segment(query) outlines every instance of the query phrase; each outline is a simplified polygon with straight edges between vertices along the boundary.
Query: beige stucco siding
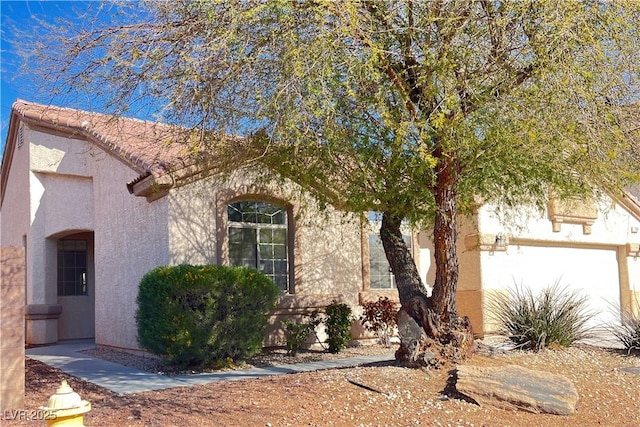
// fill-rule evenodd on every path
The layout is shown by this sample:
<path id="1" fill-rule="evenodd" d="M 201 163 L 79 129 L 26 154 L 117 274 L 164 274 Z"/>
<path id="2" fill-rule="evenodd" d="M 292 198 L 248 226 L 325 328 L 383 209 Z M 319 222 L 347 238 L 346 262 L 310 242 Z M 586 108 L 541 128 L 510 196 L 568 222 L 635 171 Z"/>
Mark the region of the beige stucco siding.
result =
<path id="1" fill-rule="evenodd" d="M 359 223 L 354 219 L 344 219 L 340 212 L 330 212 L 326 219 L 320 213 L 309 210 L 306 218 L 301 218 L 297 227 L 298 248 L 297 253 L 299 258 L 296 262 L 296 284 L 296 292 L 307 294 L 344 294 L 345 301 L 353 305 L 357 304 L 357 293 L 362 290 L 362 280 L 361 239 Z"/>
<path id="2" fill-rule="evenodd" d="M 40 220 L 44 221 L 43 232 L 46 237 L 54 236 L 58 233 L 69 230 L 93 230 L 94 226 L 93 191 L 92 177 L 38 173 L 33 173 L 35 177 L 46 191 L 42 192 L 38 205 L 39 212 L 35 213 L 32 227 L 36 227 L 36 222 Z"/>
<path id="3" fill-rule="evenodd" d="M 130 195 L 125 185 L 139 174 L 124 163 L 90 143 L 67 135 L 49 133 L 24 127 L 23 145 L 15 150 L 2 211 L 2 244 L 22 245 L 22 236 L 27 234 L 27 304 L 55 304 L 81 297 L 57 298 L 56 239 L 81 231 L 94 232 L 94 249 L 95 267 L 94 280 L 96 305 L 95 318 L 97 343 L 118 347 L 137 348 L 135 317 L 138 284 L 143 275 L 152 268 L 169 263 L 168 234 L 168 203 L 165 198 L 152 203 Z M 35 329 L 34 334 L 43 333 L 51 338 L 51 326 L 47 324 L 45 333 Z M 59 325 L 64 328 L 65 318 Z M 28 150 L 32 150 L 29 161 Z"/>
<path id="4" fill-rule="evenodd" d="M 29 143 L 22 143 L 21 145 L 17 145 L 13 153 L 12 163 L 10 168 L 1 212 L 2 218 L 0 232 L 0 244 L 3 246 L 12 246 L 23 247 L 23 236 L 27 236 L 31 219 L 30 206 L 30 190 L 29 186 L 30 182 L 29 169 Z M 5 157 L 4 161 L 9 161 Z"/>
<path id="5" fill-rule="evenodd" d="M 93 161 L 92 154 L 98 150 L 92 144 L 77 138 L 34 130 L 30 130 L 24 135 L 28 135 L 31 148 L 31 154 L 30 169 L 34 171 L 56 173 L 64 175 L 91 176 L 91 166 Z"/>
<path id="6" fill-rule="evenodd" d="M 630 292 L 626 309 L 631 310 L 635 313 L 640 316 L 640 256 L 636 255 L 627 257 L 627 265 L 629 276 L 629 286 Z"/>
<path id="7" fill-rule="evenodd" d="M 33 276 L 33 283 L 28 294 L 29 304 L 57 304 L 56 276 L 57 272 L 55 261 L 55 241 L 44 240 L 51 237 L 55 238 L 66 233 L 81 231 L 89 231 L 93 229 L 93 190 L 91 176 L 85 165 L 84 157 L 92 147 L 84 141 L 30 130 L 24 134 L 28 139 L 31 151 L 30 176 L 31 232 L 34 238 L 30 241 L 28 254 Z"/>
<path id="8" fill-rule="evenodd" d="M 596 243 L 604 244 L 621 245 L 631 241 L 640 241 L 640 222 L 619 205 L 614 203 L 610 198 L 604 197 L 601 201 L 594 205 L 598 210 L 596 218 L 591 226 L 590 233 L 586 234 L 581 224 L 567 223 L 562 223 L 559 232 L 554 232 L 548 211 L 541 213 L 530 210 L 522 210 L 523 213 L 515 218 L 515 223 L 503 220 L 499 216 L 494 214 L 495 208 L 491 205 L 482 206 L 478 215 L 478 225 L 480 233 L 505 233 L 515 238 L 555 242 Z"/>
<path id="9" fill-rule="evenodd" d="M 135 318 L 138 286 L 143 275 L 156 266 L 169 264 L 168 226 L 167 222 L 169 202 L 166 197 L 148 204 L 147 199 L 131 196 L 124 184 L 135 178 L 136 173 L 119 161 L 108 155 L 95 163 L 93 174 L 94 186 L 96 285 L 96 343 L 111 346 L 130 348 L 138 348 Z"/>
<path id="10" fill-rule="evenodd" d="M 209 179 L 195 182 L 189 185 L 171 190 L 167 197 L 168 201 L 169 263 L 173 265 L 186 264 L 196 265 L 207 264 L 218 264 L 216 247 L 218 238 L 216 206 L 216 201 L 218 186 L 213 180 Z"/>
<path id="11" fill-rule="evenodd" d="M 357 311 L 358 294 L 362 289 L 362 268 L 360 223 L 357 218 L 331 209 L 320 211 L 309 198 L 300 198 L 300 192 L 291 184 L 258 184 L 248 172 L 237 171 L 224 180 L 212 177 L 185 186 L 172 189 L 166 198 L 169 207 L 168 220 L 170 264 L 186 263 L 193 264 L 211 263 L 228 265 L 227 230 L 227 203 L 243 199 L 266 200 L 285 206 L 288 212 L 288 224 L 290 275 L 290 292 L 281 295 L 276 309 L 270 319 L 269 333 L 264 345 L 278 345 L 282 343 L 281 319 L 330 304 L 332 300 L 348 303 Z"/>

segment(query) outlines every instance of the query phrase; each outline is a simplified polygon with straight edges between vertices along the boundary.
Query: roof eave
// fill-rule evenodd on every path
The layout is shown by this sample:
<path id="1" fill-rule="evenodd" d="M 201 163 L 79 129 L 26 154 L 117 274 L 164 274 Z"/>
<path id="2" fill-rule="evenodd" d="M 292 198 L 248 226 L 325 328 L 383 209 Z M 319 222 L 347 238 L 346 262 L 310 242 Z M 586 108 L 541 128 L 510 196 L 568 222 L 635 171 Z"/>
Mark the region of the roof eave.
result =
<path id="1" fill-rule="evenodd" d="M 19 127 L 20 119 L 14 110 L 12 110 L 10 116 L 9 127 L 5 143 L 5 147 L 0 168 L 0 210 L 2 209 L 7 183 L 15 149 L 17 131 Z"/>
<path id="2" fill-rule="evenodd" d="M 640 201 L 635 198 L 631 193 L 627 192 L 621 196 L 617 198 L 617 202 L 626 210 L 640 222 Z"/>
<path id="3" fill-rule="evenodd" d="M 145 197 L 149 203 L 166 196 L 174 183 L 172 178 L 168 175 L 165 175 L 157 177 L 149 173 L 140 176 L 131 182 L 127 183 L 127 187 L 130 193 L 139 197 Z"/>

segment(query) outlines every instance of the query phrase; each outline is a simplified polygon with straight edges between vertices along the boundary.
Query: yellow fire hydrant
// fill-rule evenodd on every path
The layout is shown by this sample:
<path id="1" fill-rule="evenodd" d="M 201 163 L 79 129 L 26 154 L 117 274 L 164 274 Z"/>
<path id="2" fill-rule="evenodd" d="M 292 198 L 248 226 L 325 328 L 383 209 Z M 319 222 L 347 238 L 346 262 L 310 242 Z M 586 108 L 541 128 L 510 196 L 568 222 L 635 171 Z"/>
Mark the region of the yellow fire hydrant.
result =
<path id="1" fill-rule="evenodd" d="M 47 426 L 84 426 L 84 418 L 83 414 L 91 411 L 91 403 L 82 399 L 68 384 L 66 380 L 63 380 L 56 393 L 49 398 L 48 406 L 39 408 L 47 414 Z"/>

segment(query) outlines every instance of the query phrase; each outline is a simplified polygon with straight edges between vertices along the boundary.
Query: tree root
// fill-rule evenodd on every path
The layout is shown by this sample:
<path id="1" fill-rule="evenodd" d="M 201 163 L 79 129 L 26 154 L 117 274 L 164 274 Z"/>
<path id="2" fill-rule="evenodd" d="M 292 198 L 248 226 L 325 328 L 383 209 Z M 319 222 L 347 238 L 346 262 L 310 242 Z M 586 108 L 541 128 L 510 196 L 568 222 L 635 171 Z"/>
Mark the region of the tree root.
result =
<path id="1" fill-rule="evenodd" d="M 467 317 L 452 316 L 448 319 L 443 319 L 434 312 L 429 306 L 429 301 L 421 298 L 415 298 L 408 307 L 401 308 L 417 323 L 415 324 L 423 329 L 420 339 L 412 338 L 403 337 L 401 332 L 401 344 L 395 355 L 397 360 L 405 366 L 418 367 L 432 367 L 436 368 L 447 367 L 467 358 L 473 354 L 475 348 L 473 334 L 470 322 Z"/>

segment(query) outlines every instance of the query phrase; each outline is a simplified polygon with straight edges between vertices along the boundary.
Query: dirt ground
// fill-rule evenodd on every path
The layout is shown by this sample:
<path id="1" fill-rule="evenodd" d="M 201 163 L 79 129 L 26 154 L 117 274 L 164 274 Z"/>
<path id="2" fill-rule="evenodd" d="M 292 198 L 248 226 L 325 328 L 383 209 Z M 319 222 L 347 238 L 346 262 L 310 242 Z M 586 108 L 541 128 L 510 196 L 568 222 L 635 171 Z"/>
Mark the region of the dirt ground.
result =
<path id="1" fill-rule="evenodd" d="M 539 353 L 510 352 L 505 355 L 477 355 L 464 363 L 471 365 L 494 366 L 517 364 L 528 368 L 563 374 L 575 383 L 580 395 L 576 415 L 558 416 L 492 409 L 448 397 L 442 394 L 449 376 L 447 370 L 429 371 L 399 367 L 392 364 L 286 375 L 266 378 L 171 389 L 119 396 L 95 385 L 78 380 L 34 360 L 26 359 L 26 410 L 34 410 L 45 404 L 63 379 L 67 379 L 72 388 L 92 404 L 92 409 L 85 417 L 85 425 L 92 426 L 474 426 L 640 426 L 640 375 L 626 372 L 621 368 L 640 366 L 640 357 L 626 355 L 617 351 L 586 347 L 574 347 L 567 350 L 546 350 Z M 8 420 L 4 413 L 2 426 L 44 425 L 43 421 Z"/>

